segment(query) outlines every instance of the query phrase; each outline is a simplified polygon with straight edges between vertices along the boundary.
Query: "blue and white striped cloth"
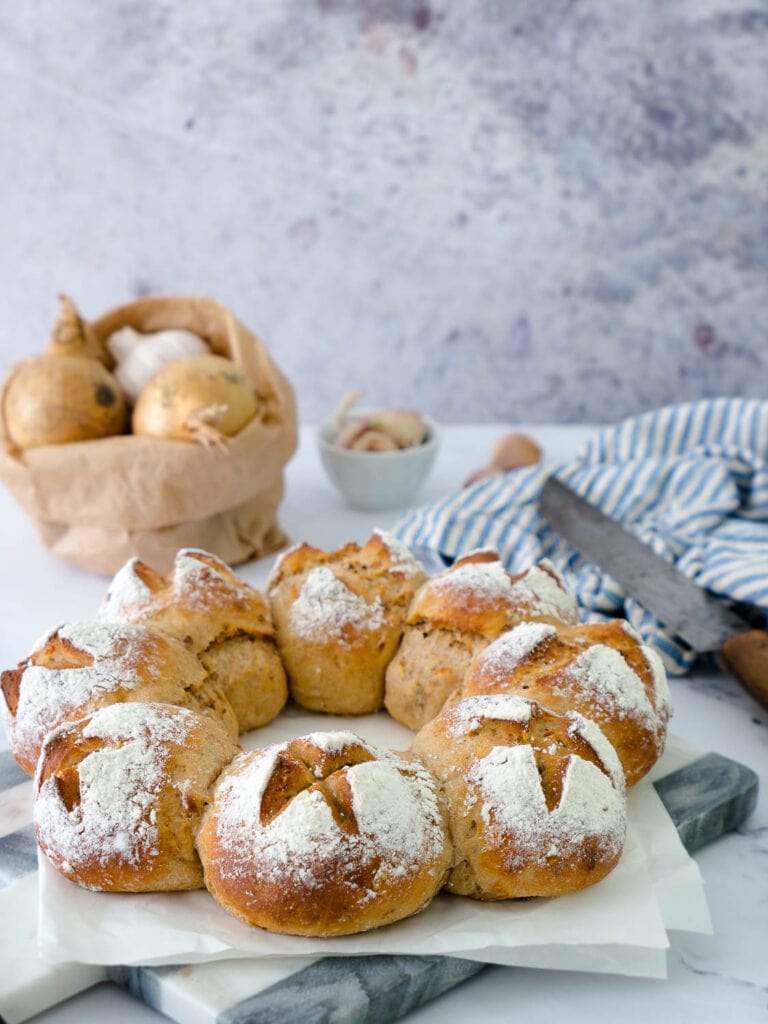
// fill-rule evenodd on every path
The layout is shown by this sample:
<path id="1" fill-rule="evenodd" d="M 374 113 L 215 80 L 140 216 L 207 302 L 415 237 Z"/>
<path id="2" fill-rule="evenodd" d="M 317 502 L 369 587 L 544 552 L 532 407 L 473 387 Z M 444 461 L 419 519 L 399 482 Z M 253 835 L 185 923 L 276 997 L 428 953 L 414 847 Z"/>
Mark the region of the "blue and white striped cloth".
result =
<path id="1" fill-rule="evenodd" d="M 575 461 L 555 467 L 554 474 L 571 488 L 631 530 L 691 579 L 728 601 L 748 604 L 765 613 L 768 607 L 768 401 L 719 398 L 663 408 L 599 431 Z M 684 674 L 698 657 L 607 576 L 554 534 L 541 517 L 538 504 L 542 484 L 552 470 L 535 466 L 488 478 L 445 499 L 409 512 L 392 531 L 416 551 L 432 552 L 448 564 L 459 555 L 480 547 L 496 548 L 509 572 L 516 573 L 544 557 L 551 559 L 580 600 L 586 621 L 623 615 L 661 653 L 670 674 Z"/>

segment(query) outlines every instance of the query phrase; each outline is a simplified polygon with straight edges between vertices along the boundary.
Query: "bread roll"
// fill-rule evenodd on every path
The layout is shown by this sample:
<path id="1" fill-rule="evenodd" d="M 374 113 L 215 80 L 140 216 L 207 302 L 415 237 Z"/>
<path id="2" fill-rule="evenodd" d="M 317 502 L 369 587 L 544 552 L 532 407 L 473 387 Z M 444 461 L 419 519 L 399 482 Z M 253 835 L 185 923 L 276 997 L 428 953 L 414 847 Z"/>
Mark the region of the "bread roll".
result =
<path id="1" fill-rule="evenodd" d="M 142 892 L 200 888 L 204 875 L 195 847 L 195 836 L 212 787 L 222 768 L 231 762 L 240 749 L 217 722 L 191 711 L 166 704 L 122 703 L 102 708 L 84 719 L 62 725 L 49 734 L 44 743 L 37 774 L 34 819 L 38 843 L 55 868 L 72 881 L 89 888 L 115 892 Z"/>
<path id="2" fill-rule="evenodd" d="M 376 530 L 364 546 L 351 543 L 329 554 L 304 543 L 286 552 L 277 562 L 269 583 L 268 590 L 280 652 L 287 672 L 291 697 L 306 709 L 339 714 L 361 714 L 378 710 L 382 705 L 385 669 L 398 646 L 407 609 L 415 592 L 427 575 L 405 546 L 386 534 Z"/>
<path id="3" fill-rule="evenodd" d="M 515 577 L 507 573 L 497 553 L 481 550 L 459 559 L 446 571 L 430 579 L 419 591 L 409 609 L 402 642 L 386 671 L 385 705 L 391 716 L 406 727 L 416 730 L 435 716 L 453 691 L 460 687 L 472 656 L 505 631 L 525 619 L 557 623 L 574 623 L 578 621 L 578 606 L 554 567 L 546 560 Z"/>
<path id="4" fill-rule="evenodd" d="M 165 702 L 198 711 L 219 721 L 233 737 L 237 737 L 237 721 L 229 703 L 217 687 L 208 681 L 207 674 L 196 658 L 178 641 L 144 627 L 126 623 L 82 622 L 63 625 L 44 636 L 16 669 L 3 672 L 0 678 L 0 710 L 6 723 L 11 749 L 18 763 L 29 774 L 33 776 L 42 743 L 48 732 L 64 722 L 76 720 L 104 706 L 121 702 Z"/>
<path id="5" fill-rule="evenodd" d="M 411 750 L 437 778 L 441 797 L 447 809 L 454 848 L 454 863 L 445 887 L 451 892 L 483 900 L 558 895 L 573 892 L 602 880 L 618 862 L 624 842 L 626 823 L 623 773 L 615 752 L 596 725 L 573 711 L 560 716 L 531 701 L 506 694 L 470 697 L 448 706 L 416 735 Z"/>
<path id="6" fill-rule="evenodd" d="M 238 757 L 219 779 L 199 835 L 198 846 L 209 891 L 225 909 L 249 923 L 276 932 L 309 936 L 345 935 L 390 924 L 423 909 L 441 887 L 451 860 L 451 848 L 432 778 L 422 766 L 373 747 L 349 732 L 315 733 Z"/>
<path id="7" fill-rule="evenodd" d="M 172 573 L 164 577 L 135 557 L 118 570 L 97 617 L 105 621 L 126 621 L 140 623 L 182 641 L 200 659 L 212 682 L 218 685 L 230 701 L 242 732 L 264 725 L 277 716 L 287 700 L 286 676 L 276 647 L 275 633 L 267 603 L 261 593 L 240 578 L 221 560 L 208 552 L 186 548 L 177 552 Z"/>
<path id="8" fill-rule="evenodd" d="M 596 722 L 617 752 L 625 773 L 627 785 L 633 785 L 649 771 L 663 752 L 671 705 L 665 670 L 657 653 L 645 646 L 629 624 L 619 619 L 606 623 L 556 627 L 547 623 L 524 623 L 503 634 L 473 658 L 463 684 L 462 695 L 511 693 L 537 701 L 560 714 L 573 710 Z"/>

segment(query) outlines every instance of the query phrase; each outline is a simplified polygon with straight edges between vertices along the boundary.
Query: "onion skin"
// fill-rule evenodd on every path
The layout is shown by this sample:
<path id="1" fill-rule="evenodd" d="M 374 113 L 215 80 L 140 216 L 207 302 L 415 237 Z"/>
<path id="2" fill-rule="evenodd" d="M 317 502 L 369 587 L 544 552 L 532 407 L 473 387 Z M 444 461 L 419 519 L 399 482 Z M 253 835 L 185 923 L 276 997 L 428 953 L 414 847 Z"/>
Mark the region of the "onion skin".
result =
<path id="1" fill-rule="evenodd" d="M 248 378 L 232 360 L 216 355 L 197 355 L 183 358 L 167 364 L 154 375 L 140 393 L 133 411 L 132 429 L 134 434 L 184 441 L 197 441 L 204 444 L 221 444 L 223 438 L 235 436 L 257 413 L 259 401 Z"/>
<path id="2" fill-rule="evenodd" d="M 45 355 L 79 355 L 97 359 L 110 369 L 114 366 L 114 359 L 95 335 L 90 324 L 81 317 L 72 299 L 64 294 L 59 295 L 60 307 L 59 317 L 54 325 Z"/>
<path id="3" fill-rule="evenodd" d="M 122 433 L 127 426 L 127 412 L 124 397 L 112 374 L 98 360 L 82 355 L 46 355 L 29 358 L 16 365 L 10 372 L 5 390 L 3 412 L 7 432 L 12 443 L 21 450 L 39 446 L 97 439 Z"/>

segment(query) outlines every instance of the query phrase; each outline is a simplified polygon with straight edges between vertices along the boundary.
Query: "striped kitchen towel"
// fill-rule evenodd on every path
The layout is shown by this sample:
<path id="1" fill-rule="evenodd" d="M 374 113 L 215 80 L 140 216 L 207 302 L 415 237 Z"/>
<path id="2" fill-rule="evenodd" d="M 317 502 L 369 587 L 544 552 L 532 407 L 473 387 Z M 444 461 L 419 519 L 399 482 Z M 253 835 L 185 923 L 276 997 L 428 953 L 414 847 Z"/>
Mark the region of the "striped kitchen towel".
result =
<path id="1" fill-rule="evenodd" d="M 727 601 L 747 605 L 764 614 L 768 608 L 768 401 L 721 398 L 665 407 L 598 431 L 574 461 L 551 468 L 531 466 L 485 479 L 449 497 L 408 513 L 393 531 L 418 553 L 435 555 L 445 564 L 475 548 L 495 547 L 509 572 L 518 573 L 537 560 L 550 558 L 580 600 L 587 621 L 623 615 L 661 653 L 670 674 L 684 674 L 698 656 L 620 588 L 614 581 L 563 541 L 543 522 L 538 505 L 542 483 L 552 471 L 561 481 L 636 534 L 689 578 Z"/>

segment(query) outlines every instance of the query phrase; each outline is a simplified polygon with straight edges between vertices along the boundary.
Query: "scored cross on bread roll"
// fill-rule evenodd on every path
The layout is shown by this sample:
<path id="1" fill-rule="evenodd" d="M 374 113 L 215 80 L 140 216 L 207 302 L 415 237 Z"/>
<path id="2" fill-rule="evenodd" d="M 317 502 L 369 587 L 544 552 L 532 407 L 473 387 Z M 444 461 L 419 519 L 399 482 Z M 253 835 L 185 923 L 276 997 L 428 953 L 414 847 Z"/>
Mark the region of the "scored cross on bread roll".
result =
<path id="1" fill-rule="evenodd" d="M 110 705 L 76 722 L 65 723 L 46 736 L 36 777 L 35 828 L 39 845 L 55 867 L 70 880 L 89 888 L 115 892 L 145 892 L 201 888 L 204 874 L 195 847 L 195 838 L 212 786 L 222 769 L 234 759 L 240 748 L 217 723 L 197 713 L 166 704 L 125 703 Z"/>
<path id="2" fill-rule="evenodd" d="M 600 881 L 614 868 L 622 852 L 626 827 L 623 771 L 614 750 L 596 725 L 574 711 L 560 716 L 538 704 L 509 694 L 469 697 L 448 706 L 416 735 L 409 752 L 419 758 L 438 780 L 439 793 L 448 812 L 455 859 L 445 887 L 451 892 L 484 900 L 557 895 L 573 892 Z"/>
<path id="3" fill-rule="evenodd" d="M 472 656 L 505 631 L 525 619 L 557 623 L 574 623 L 578 621 L 578 605 L 555 568 L 546 560 L 517 575 L 508 574 L 496 551 L 484 550 L 460 558 L 446 571 L 429 579 L 419 590 L 408 611 L 402 642 L 386 671 L 385 706 L 394 719 L 415 731 L 436 715 L 450 695 L 460 687 Z"/>
<path id="4" fill-rule="evenodd" d="M 6 723 L 12 752 L 19 765 L 30 775 L 34 774 L 40 749 L 47 733 L 61 723 L 78 719 L 100 707 L 121 702 L 162 702 L 196 710 L 219 721 L 230 735 L 237 737 L 238 728 L 233 709 L 219 689 L 209 681 L 206 671 L 182 643 L 155 631 L 133 624 L 94 621 L 68 624 L 58 627 L 39 640 L 30 654 L 16 669 L 4 671 L 0 677 L 0 710 Z"/>
<path id="5" fill-rule="evenodd" d="M 130 560 L 115 575 L 97 617 L 105 621 L 127 621 L 141 623 L 181 641 L 198 657 L 212 681 L 220 687 L 234 708 L 242 732 L 267 724 L 280 712 L 287 699 L 286 676 L 276 647 L 275 632 L 266 600 L 260 592 L 236 575 L 221 559 L 205 551 L 186 548 L 177 551 L 172 572 L 164 576 L 136 558 Z"/>
<path id="6" fill-rule="evenodd" d="M 441 887 L 450 863 L 451 849 L 432 777 L 422 765 L 376 748 L 349 732 L 314 733 L 239 756 L 219 777 L 197 841 L 209 891 L 226 910 L 251 924 L 277 932 L 309 936 L 345 935 L 390 924 L 423 909 Z"/>
<path id="7" fill-rule="evenodd" d="M 643 643 L 629 624 L 619 619 L 612 622 L 558 627 L 548 623 L 523 623 L 503 634 L 475 656 L 464 679 L 461 695 L 511 693 L 536 701 L 561 714 L 573 710 L 596 722 L 616 750 L 625 772 L 627 785 L 633 785 L 651 769 L 663 752 L 671 704 L 665 670 L 659 656 Z"/>

